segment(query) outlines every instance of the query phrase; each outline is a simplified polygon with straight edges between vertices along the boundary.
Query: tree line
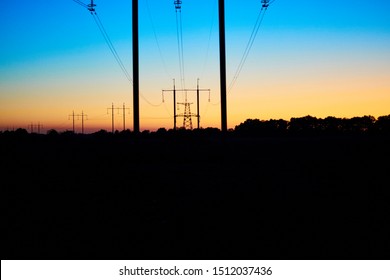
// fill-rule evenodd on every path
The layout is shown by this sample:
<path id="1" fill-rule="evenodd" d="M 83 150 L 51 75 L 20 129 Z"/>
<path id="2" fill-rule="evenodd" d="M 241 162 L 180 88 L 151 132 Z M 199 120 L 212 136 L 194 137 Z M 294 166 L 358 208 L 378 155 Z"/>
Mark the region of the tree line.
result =
<path id="1" fill-rule="evenodd" d="M 242 136 L 285 136 L 289 135 L 294 136 L 336 135 L 390 135 L 390 115 L 378 117 L 368 116 L 348 118 L 338 118 L 330 116 L 325 118 L 317 118 L 309 115 L 304 117 L 292 118 L 289 121 L 281 119 L 260 120 L 258 119 L 249 119 L 229 130 L 230 134 Z M 161 128 L 156 131 L 143 130 L 140 134 L 142 136 L 155 136 L 178 135 L 215 135 L 220 133 L 220 129 L 208 127 L 208 128 L 191 130 L 179 129 L 177 130 Z M 135 134 L 129 130 L 119 131 L 112 133 L 102 129 L 89 135 L 100 137 L 107 137 L 111 136 L 126 137 Z M 59 132 L 53 129 L 47 131 L 47 135 L 55 137 L 59 136 L 71 137 L 75 134 L 71 131 Z M 26 129 L 20 128 L 14 131 L 0 131 L 0 135 L 25 135 L 29 134 Z"/>
<path id="2" fill-rule="evenodd" d="M 348 118 L 338 118 L 330 116 L 325 118 L 318 118 L 308 115 L 308 116 L 297 118 L 292 118 L 288 121 L 282 119 L 276 120 L 271 119 L 271 120 L 247 119 L 246 121 L 235 127 L 234 131 L 241 135 L 261 135 L 265 136 L 288 135 L 300 135 L 304 136 L 311 135 L 316 135 L 367 134 L 390 134 L 390 115 L 378 117 L 378 119 L 372 116 L 368 116 Z"/>

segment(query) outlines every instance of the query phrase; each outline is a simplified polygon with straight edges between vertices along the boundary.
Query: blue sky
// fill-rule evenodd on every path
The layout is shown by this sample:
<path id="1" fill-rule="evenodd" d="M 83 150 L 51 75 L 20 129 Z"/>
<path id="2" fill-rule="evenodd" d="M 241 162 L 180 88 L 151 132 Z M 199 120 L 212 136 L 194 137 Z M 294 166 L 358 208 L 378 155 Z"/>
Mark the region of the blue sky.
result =
<path id="1" fill-rule="evenodd" d="M 276 0 L 269 8 L 250 54 L 237 83 L 228 97 L 228 118 L 230 128 L 249 117 L 264 119 L 297 117 L 308 114 L 320 116 L 331 115 L 342 117 L 366 114 L 383 115 L 390 106 L 390 18 L 390 1 L 296 1 Z M 60 129 L 68 128 L 67 117 L 72 110 L 88 110 L 97 127 L 100 122 L 109 123 L 105 110 L 113 101 L 120 106 L 124 101 L 131 106 L 132 89 L 115 61 L 89 12 L 71 0 L 53 1 L 9 1 L 1 0 L 0 5 L 0 69 L 0 130 L 7 124 L 22 124 L 40 120 L 47 123 L 54 119 Z M 179 79 L 175 13 L 173 1 L 139 0 L 141 93 L 151 103 L 161 105 L 157 108 L 141 102 L 141 127 L 153 129 L 162 126 L 170 127 L 172 114 L 169 96 L 165 105 L 161 104 L 161 90 L 171 88 L 172 78 Z M 183 0 L 182 11 L 186 84 L 190 87 L 196 86 L 196 79 L 201 77 L 201 86 L 212 89 L 212 101 L 210 105 L 206 97 L 202 98 L 203 126 L 219 126 L 218 14 L 217 1 L 193 0 Z M 261 6 L 260 0 L 246 1 L 226 0 L 226 16 L 228 83 L 231 81 L 244 51 Z M 110 37 L 126 67 L 131 75 L 131 1 L 118 1 L 96 0 L 96 9 Z"/>

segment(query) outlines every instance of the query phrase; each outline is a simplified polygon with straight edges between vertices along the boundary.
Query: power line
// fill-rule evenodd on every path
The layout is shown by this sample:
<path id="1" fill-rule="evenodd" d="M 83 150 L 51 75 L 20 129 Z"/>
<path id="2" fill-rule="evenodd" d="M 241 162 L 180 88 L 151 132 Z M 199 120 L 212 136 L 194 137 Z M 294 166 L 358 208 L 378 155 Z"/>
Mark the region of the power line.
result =
<path id="1" fill-rule="evenodd" d="M 124 65 L 113 44 L 106 30 L 95 9 L 95 5 L 93 1 L 91 1 L 91 4 L 86 4 L 78 0 L 72 0 L 76 3 L 77 3 L 83 7 L 88 9 L 91 13 L 92 17 L 93 17 L 95 22 L 104 38 L 106 42 L 106 43 L 114 57 L 119 66 L 124 74 L 128 80 L 132 83 L 132 79 Z"/>
<path id="2" fill-rule="evenodd" d="M 183 34 L 182 21 L 182 14 L 180 9 L 180 15 L 179 13 L 180 19 L 180 28 L 181 50 L 181 54 L 182 58 L 181 60 L 182 64 L 183 80 L 183 84 L 184 88 L 186 87 L 185 80 L 185 75 L 184 52 Z"/>
<path id="3" fill-rule="evenodd" d="M 229 86 L 228 93 L 230 93 L 238 79 L 240 75 L 244 65 L 245 64 L 249 54 L 259 30 L 264 18 L 267 9 L 270 3 L 274 2 L 275 0 L 271 2 L 268 0 L 262 0 L 262 7 L 260 11 L 250 37 L 240 62 L 238 66 L 232 81 Z"/>
<path id="4" fill-rule="evenodd" d="M 214 0 L 214 5 L 212 9 L 212 18 L 211 25 L 208 38 L 208 42 L 207 46 L 205 59 L 203 67 L 201 74 L 201 77 L 202 79 L 207 65 L 209 54 L 210 47 L 212 34 L 213 32 L 215 17 L 215 10 L 217 2 L 215 1 Z"/>
<path id="5" fill-rule="evenodd" d="M 89 9 L 87 8 L 89 8 L 88 5 L 84 4 L 83 2 L 76 0 L 72 0 L 76 3 L 77 3 L 85 8 Z"/>
<path id="6" fill-rule="evenodd" d="M 176 23 L 177 39 L 178 51 L 179 63 L 180 79 L 181 87 L 184 88 L 183 83 L 183 74 L 182 69 L 181 52 L 181 47 L 180 40 L 179 27 L 177 11 L 176 12 Z"/>
<path id="7" fill-rule="evenodd" d="M 154 36 L 159 53 L 162 64 L 165 71 L 169 78 L 171 76 L 166 65 L 166 63 L 160 46 L 156 30 L 150 8 L 148 0 L 145 0 L 147 10 L 151 24 Z"/>
<path id="8" fill-rule="evenodd" d="M 115 48 L 100 19 L 100 18 L 96 12 L 95 11 L 92 15 L 97 25 L 103 36 L 115 59 L 123 72 L 127 79 L 130 83 L 133 83 L 132 79 L 130 75 L 124 65 Z"/>
<path id="9" fill-rule="evenodd" d="M 133 80 L 127 70 L 122 61 L 111 40 L 100 18 L 96 12 L 94 7 L 96 6 L 93 2 L 93 1 L 90 2 L 92 3 L 87 5 L 82 2 L 77 0 L 72 0 L 75 2 L 79 4 L 83 7 L 88 9 L 93 17 L 95 22 L 104 38 L 106 42 L 106 43 L 114 57 L 119 66 L 124 74 L 126 78 L 130 83 L 132 86 L 133 84 Z M 162 102 L 158 104 L 155 104 L 149 101 L 145 96 L 140 93 L 141 98 L 148 104 L 153 107 L 158 107 L 162 105 Z"/>
<path id="10" fill-rule="evenodd" d="M 175 0 L 174 3 L 176 11 L 176 28 L 177 36 L 178 52 L 179 60 L 180 80 L 181 88 L 184 89 L 185 87 L 185 81 L 184 60 L 184 52 L 183 48 L 184 46 L 183 39 L 182 22 L 181 7 L 182 1 L 179 1 Z"/>

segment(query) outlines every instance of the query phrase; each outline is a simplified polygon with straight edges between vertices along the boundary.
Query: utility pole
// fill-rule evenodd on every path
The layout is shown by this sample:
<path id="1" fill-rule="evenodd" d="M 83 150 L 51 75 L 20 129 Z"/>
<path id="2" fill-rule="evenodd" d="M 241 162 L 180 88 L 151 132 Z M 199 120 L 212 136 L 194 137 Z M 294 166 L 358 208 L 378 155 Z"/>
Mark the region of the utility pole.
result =
<path id="1" fill-rule="evenodd" d="M 107 114 L 109 109 L 110 111 L 111 109 L 112 123 L 112 133 L 114 133 L 114 108 L 115 110 L 114 105 L 114 104 L 113 102 L 111 108 L 107 108 Z"/>
<path id="2" fill-rule="evenodd" d="M 173 79 L 173 90 L 164 90 L 162 91 L 163 97 L 163 102 L 165 102 L 164 99 L 164 93 L 167 92 L 173 92 L 173 106 L 174 118 L 173 116 L 174 120 L 174 130 L 178 129 L 177 128 L 177 124 L 176 119 L 177 119 L 176 108 L 176 94 L 175 79 Z"/>
<path id="3" fill-rule="evenodd" d="M 40 134 L 41 130 L 42 127 L 43 129 L 43 125 L 41 125 L 38 121 L 38 124 L 36 125 L 32 123 L 28 126 L 30 130 L 31 135 L 33 132 L 34 134 L 34 130 L 35 128 L 37 129 L 37 133 Z"/>
<path id="4" fill-rule="evenodd" d="M 133 53 L 133 110 L 134 128 L 134 132 L 139 133 L 140 131 L 139 107 L 139 39 L 138 16 L 138 0 L 132 0 L 132 19 Z"/>
<path id="5" fill-rule="evenodd" d="M 29 126 L 30 128 L 30 133 L 32 134 L 34 131 L 34 126 L 32 122 Z"/>
<path id="6" fill-rule="evenodd" d="M 199 102 L 200 104 L 199 100 L 200 96 L 199 95 L 199 77 L 197 80 L 197 127 L 199 130 L 200 126 L 200 115 L 199 106 L 200 108 Z"/>
<path id="7" fill-rule="evenodd" d="M 177 118 L 176 103 L 176 94 L 175 79 L 173 80 L 174 82 L 173 94 L 174 108 L 174 130 L 178 129 L 177 128 Z"/>
<path id="8" fill-rule="evenodd" d="M 107 113 L 109 109 L 110 111 L 111 109 L 112 121 L 112 133 L 116 132 L 115 131 L 115 127 L 114 129 L 115 124 L 114 119 L 114 110 L 117 110 L 119 115 L 119 110 L 122 110 L 123 118 L 123 131 L 127 130 L 126 129 L 126 124 L 125 126 L 126 118 L 126 110 L 130 110 L 130 108 L 127 108 L 125 107 L 125 103 L 123 103 L 123 107 L 122 108 L 118 107 L 115 108 L 114 105 L 114 103 L 112 103 L 112 107 L 111 108 L 107 108 Z"/>
<path id="9" fill-rule="evenodd" d="M 74 110 L 71 115 L 70 114 L 68 118 L 69 120 L 72 116 L 73 129 L 73 133 L 75 133 L 75 120 L 76 116 L 78 121 L 81 116 L 82 124 L 82 134 L 84 134 L 84 118 L 88 119 L 88 116 L 82 112 L 81 114 L 76 114 L 75 115 Z"/>
<path id="10" fill-rule="evenodd" d="M 69 115 L 68 118 L 68 120 L 71 116 L 72 118 L 73 122 L 72 120 L 73 125 L 72 128 L 73 133 L 75 133 L 75 115 L 73 110 L 72 115 Z"/>
<path id="11" fill-rule="evenodd" d="M 127 130 L 126 129 L 126 110 L 130 110 L 130 108 L 126 108 L 125 105 L 125 103 L 123 103 L 123 131 Z"/>
<path id="12" fill-rule="evenodd" d="M 81 119 L 82 117 L 82 134 L 84 134 L 84 117 L 88 118 L 86 117 L 88 116 L 84 114 L 82 110 Z"/>
<path id="13" fill-rule="evenodd" d="M 220 51 L 220 76 L 221 98 L 221 128 L 222 132 L 227 132 L 227 105 L 226 74 L 226 50 L 225 27 L 225 0 L 219 0 L 219 29 Z"/>

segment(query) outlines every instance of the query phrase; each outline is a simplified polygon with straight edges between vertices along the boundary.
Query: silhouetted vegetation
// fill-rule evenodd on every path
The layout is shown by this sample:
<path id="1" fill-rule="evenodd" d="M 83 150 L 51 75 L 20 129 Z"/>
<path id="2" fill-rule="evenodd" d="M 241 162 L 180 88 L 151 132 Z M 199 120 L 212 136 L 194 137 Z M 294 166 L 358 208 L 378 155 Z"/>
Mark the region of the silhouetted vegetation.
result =
<path id="1" fill-rule="evenodd" d="M 287 132 L 288 122 L 283 120 L 277 120 L 261 121 L 257 119 L 248 119 L 243 123 L 235 127 L 235 132 L 240 135 L 263 136 L 277 136 L 286 135 Z"/>
<path id="2" fill-rule="evenodd" d="M 390 115 L 378 117 L 376 120 L 373 116 L 354 117 L 350 119 L 346 118 L 338 118 L 330 116 L 323 119 L 314 117 L 309 115 L 298 118 L 292 118 L 288 121 L 282 119 L 276 120 L 272 119 L 270 120 L 248 119 L 234 128 L 236 129 L 230 129 L 228 133 L 232 135 L 243 136 L 315 136 L 338 135 L 390 135 Z M 156 136 L 160 137 L 176 135 L 196 136 L 217 135 L 221 132 L 218 128 L 208 128 L 189 130 L 180 128 L 175 131 L 172 129 L 160 128 L 156 131 L 144 130 L 139 134 L 143 137 L 151 137 Z M 91 134 L 97 137 L 106 137 L 113 135 L 124 137 L 129 137 L 136 135 L 129 130 L 123 131 L 116 130 L 113 134 L 103 129 Z M 72 131 L 58 132 L 51 128 L 46 135 L 55 136 L 60 135 L 69 137 L 75 135 Z M 20 128 L 15 131 L 5 131 L 0 133 L 7 135 L 11 134 L 22 135 L 28 135 L 27 130 Z"/>
<path id="3" fill-rule="evenodd" d="M 378 120 L 371 116 L 355 117 L 350 119 L 342 118 L 328 117 L 324 119 L 308 116 L 297 118 L 293 118 L 288 122 L 284 120 L 277 120 L 261 121 L 257 119 L 249 119 L 234 128 L 239 135 L 264 136 L 269 136 L 292 135 L 298 136 L 331 135 L 348 135 L 389 134 L 390 119 L 390 115 L 379 117 Z"/>

